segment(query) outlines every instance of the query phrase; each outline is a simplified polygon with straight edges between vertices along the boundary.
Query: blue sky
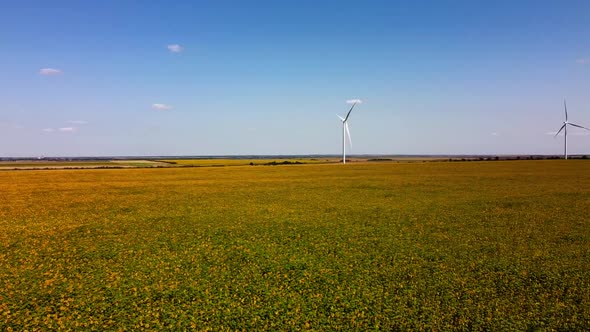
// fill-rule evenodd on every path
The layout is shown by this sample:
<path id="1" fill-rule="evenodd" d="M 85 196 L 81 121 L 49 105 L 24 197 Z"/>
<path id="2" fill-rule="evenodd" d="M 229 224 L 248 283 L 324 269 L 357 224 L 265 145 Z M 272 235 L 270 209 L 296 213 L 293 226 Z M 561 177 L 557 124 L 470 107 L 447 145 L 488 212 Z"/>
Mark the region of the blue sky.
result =
<path id="1" fill-rule="evenodd" d="M 352 154 L 562 154 L 563 138 L 552 138 L 563 120 L 563 97 L 567 98 L 571 121 L 590 127 L 590 1 L 401 1 L 4 1 L 0 3 L 0 99 L 0 156 L 212 155 L 247 154 L 339 154 L 341 147 L 341 125 L 336 115 L 347 112 L 346 100 L 357 98 L 364 100 L 351 115 Z M 569 152 L 590 154 L 590 135 L 580 130 L 570 130 Z"/>

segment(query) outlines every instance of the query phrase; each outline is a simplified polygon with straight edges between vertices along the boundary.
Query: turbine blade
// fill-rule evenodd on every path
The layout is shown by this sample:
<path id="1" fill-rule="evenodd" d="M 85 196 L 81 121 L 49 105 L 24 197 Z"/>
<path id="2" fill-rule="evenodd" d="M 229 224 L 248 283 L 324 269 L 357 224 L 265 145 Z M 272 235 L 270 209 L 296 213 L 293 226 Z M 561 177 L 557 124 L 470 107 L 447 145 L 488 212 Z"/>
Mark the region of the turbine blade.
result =
<path id="1" fill-rule="evenodd" d="M 590 130 L 590 129 L 583 126 L 577 125 L 578 124 L 569 123 L 570 125 L 580 128 L 588 130 Z"/>
<path id="2" fill-rule="evenodd" d="M 348 138 L 350 148 L 351 146 L 352 148 L 352 143 L 350 134 L 349 127 L 347 122 L 345 122 L 345 127 Z"/>
<path id="3" fill-rule="evenodd" d="M 345 121 L 347 120 L 351 113 L 353 109 L 357 103 L 355 102 L 352 106 L 348 113 L 347 114 L 344 120 Z"/>
<path id="4" fill-rule="evenodd" d="M 565 117 L 567 123 L 568 117 L 567 108 L 566 101 L 564 98 L 564 103 Z"/>
<path id="5" fill-rule="evenodd" d="M 339 119 L 343 122 L 346 120 L 339 115 L 337 115 Z"/>
<path id="6" fill-rule="evenodd" d="M 566 126 L 566 124 L 564 123 L 557 133 L 556 133 L 554 137 L 556 137 Z"/>

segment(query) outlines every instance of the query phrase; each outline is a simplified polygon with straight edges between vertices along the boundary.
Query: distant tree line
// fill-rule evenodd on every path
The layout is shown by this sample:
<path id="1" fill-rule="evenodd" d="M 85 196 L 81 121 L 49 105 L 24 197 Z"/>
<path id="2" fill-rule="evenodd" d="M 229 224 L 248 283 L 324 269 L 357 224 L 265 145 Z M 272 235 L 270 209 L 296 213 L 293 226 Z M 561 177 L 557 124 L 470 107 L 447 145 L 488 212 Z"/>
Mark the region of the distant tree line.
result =
<path id="1" fill-rule="evenodd" d="M 563 159 L 563 157 L 557 156 L 530 155 L 528 156 L 509 156 L 503 157 L 495 156 L 466 158 L 449 158 L 448 160 L 449 162 L 468 161 L 489 161 L 512 160 L 552 160 Z M 568 159 L 585 159 L 583 160 L 589 159 L 587 155 L 583 155 L 581 156 L 568 156 Z"/>

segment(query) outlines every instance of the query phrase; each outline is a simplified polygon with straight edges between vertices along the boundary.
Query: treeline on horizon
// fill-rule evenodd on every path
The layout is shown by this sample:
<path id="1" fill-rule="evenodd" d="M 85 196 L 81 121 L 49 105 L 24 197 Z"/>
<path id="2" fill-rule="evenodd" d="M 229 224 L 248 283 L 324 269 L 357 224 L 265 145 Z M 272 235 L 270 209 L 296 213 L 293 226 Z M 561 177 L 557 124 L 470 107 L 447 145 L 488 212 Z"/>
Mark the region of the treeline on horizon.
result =
<path id="1" fill-rule="evenodd" d="M 380 161 L 400 161 L 406 158 L 416 158 L 418 161 L 420 157 L 437 159 L 425 159 L 422 161 L 448 161 L 452 162 L 463 161 L 489 161 L 512 160 L 552 160 L 563 159 L 563 156 L 553 155 L 458 155 L 454 156 L 444 155 L 409 155 L 374 157 L 367 155 L 354 155 L 349 158 L 364 159 L 371 162 Z M 25 157 L 0 157 L 0 162 L 17 162 L 21 161 L 38 162 L 62 162 L 85 161 L 136 160 L 162 161 L 163 157 L 151 157 L 147 156 L 145 157 L 45 157 L 41 158 Z M 276 160 L 297 158 L 315 160 L 318 158 L 338 158 L 335 156 L 310 156 L 306 157 L 296 156 L 234 156 L 212 157 L 182 157 L 173 157 L 179 159 L 278 159 Z M 590 159 L 588 155 L 569 155 L 567 159 Z M 270 164 L 274 165 L 281 164 L 299 164 L 296 162 L 275 162 Z"/>

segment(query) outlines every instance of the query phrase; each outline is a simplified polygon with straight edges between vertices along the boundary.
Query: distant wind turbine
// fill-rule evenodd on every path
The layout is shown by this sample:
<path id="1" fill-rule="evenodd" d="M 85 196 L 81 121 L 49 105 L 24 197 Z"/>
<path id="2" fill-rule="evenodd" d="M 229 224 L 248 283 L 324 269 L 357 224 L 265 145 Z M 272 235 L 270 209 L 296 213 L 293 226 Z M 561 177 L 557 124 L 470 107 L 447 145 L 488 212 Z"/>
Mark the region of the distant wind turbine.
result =
<path id="1" fill-rule="evenodd" d="M 348 112 L 345 118 L 343 118 L 339 115 L 337 115 L 338 117 L 342 122 L 343 127 L 342 130 L 343 134 L 342 147 L 342 161 L 344 165 L 346 162 L 346 138 L 348 135 L 349 145 L 352 146 L 351 138 L 349 129 L 348 124 L 348 119 L 350 115 L 356 104 L 360 102 L 360 100 L 354 100 L 352 106 Z"/>
<path id="2" fill-rule="evenodd" d="M 568 159 L 567 144 L 567 127 L 568 125 L 588 130 L 590 131 L 590 129 L 570 122 L 568 120 L 568 115 L 566 101 L 564 98 L 565 122 L 564 120 L 563 124 L 559 130 L 555 135 L 554 137 L 558 137 L 557 136 L 563 129 L 564 131 L 564 159 Z"/>

